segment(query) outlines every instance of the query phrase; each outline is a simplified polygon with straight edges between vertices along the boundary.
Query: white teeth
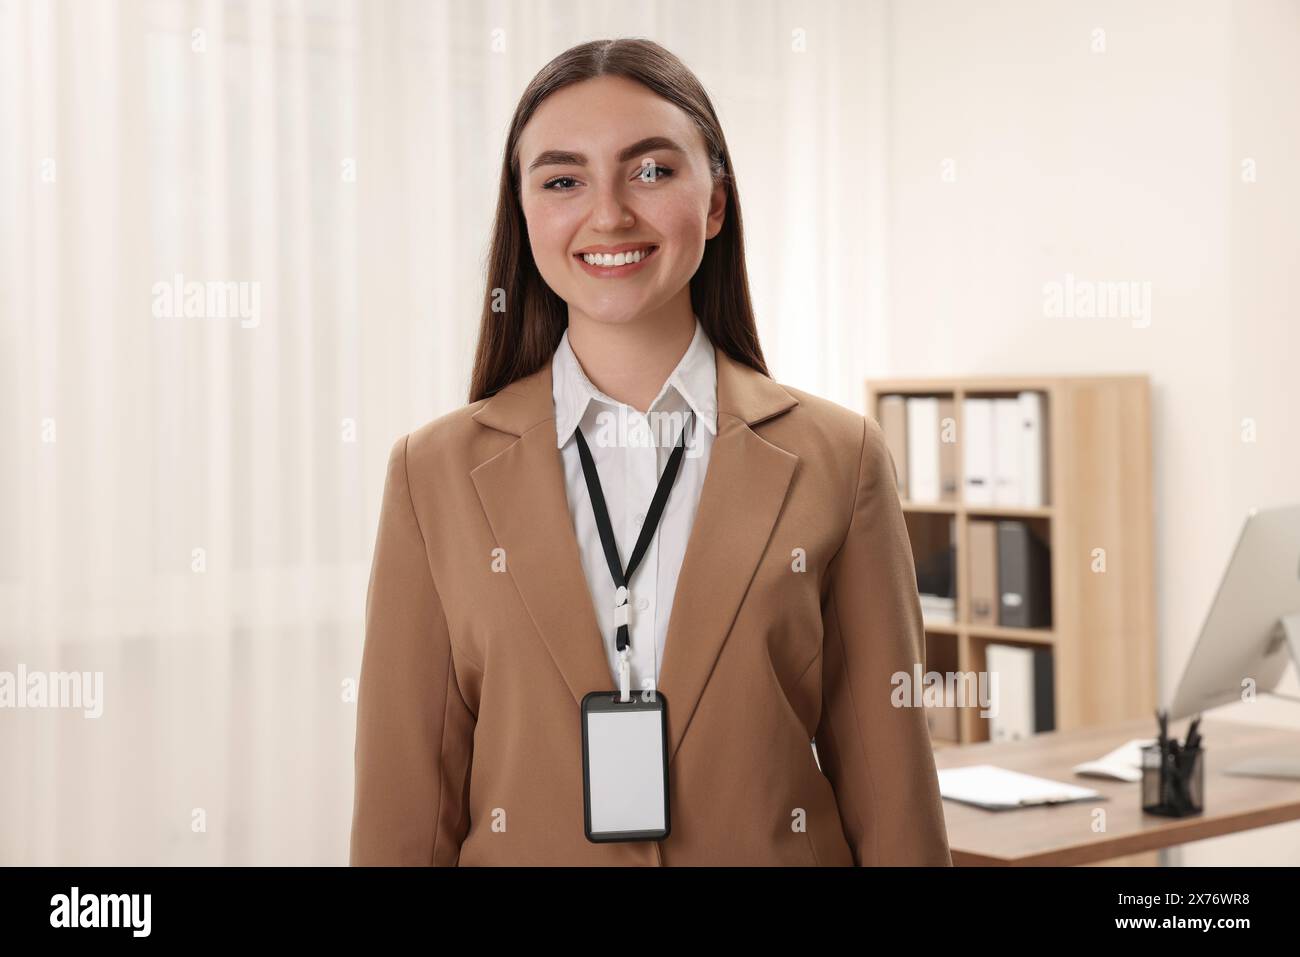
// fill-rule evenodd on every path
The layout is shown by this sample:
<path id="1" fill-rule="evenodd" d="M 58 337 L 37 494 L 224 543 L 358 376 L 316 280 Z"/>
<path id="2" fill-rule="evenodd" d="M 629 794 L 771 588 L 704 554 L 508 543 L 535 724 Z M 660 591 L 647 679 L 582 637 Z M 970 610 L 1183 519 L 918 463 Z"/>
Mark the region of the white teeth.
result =
<path id="1" fill-rule="evenodd" d="M 651 247 L 647 247 L 643 249 L 613 254 L 604 253 L 582 254 L 583 260 L 589 264 L 603 267 L 620 266 L 639 262 L 649 254 Z"/>

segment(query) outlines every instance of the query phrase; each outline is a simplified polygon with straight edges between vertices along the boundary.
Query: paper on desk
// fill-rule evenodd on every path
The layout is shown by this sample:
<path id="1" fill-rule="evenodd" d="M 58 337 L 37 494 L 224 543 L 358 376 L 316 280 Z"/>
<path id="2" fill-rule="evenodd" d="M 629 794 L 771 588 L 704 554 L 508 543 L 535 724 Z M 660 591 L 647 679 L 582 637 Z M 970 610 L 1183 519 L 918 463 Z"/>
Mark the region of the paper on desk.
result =
<path id="1" fill-rule="evenodd" d="M 1141 763 L 1141 748 L 1155 743 L 1155 739 L 1134 739 L 1110 752 L 1098 760 L 1081 763 L 1073 768 L 1074 772 L 1081 776 L 1101 777 L 1130 782 L 1137 782 L 1142 778 Z"/>
<path id="2" fill-rule="evenodd" d="M 939 769 L 938 774 L 941 796 L 945 798 L 994 810 L 1067 802 L 1102 797 L 1096 790 L 1033 776 L 990 765 L 975 765 L 966 767 Z"/>

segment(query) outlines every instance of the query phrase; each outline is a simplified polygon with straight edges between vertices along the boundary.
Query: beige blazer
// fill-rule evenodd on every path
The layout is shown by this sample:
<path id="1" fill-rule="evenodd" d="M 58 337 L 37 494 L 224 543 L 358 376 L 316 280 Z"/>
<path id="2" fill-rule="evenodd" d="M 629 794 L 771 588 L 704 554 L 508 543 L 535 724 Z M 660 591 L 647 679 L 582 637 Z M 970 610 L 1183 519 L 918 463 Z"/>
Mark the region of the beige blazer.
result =
<path id="1" fill-rule="evenodd" d="M 350 862 L 355 865 L 951 865 L 943 812 L 924 712 L 891 704 L 892 676 L 924 662 L 924 637 L 913 562 L 889 453 L 876 422 L 822 398 L 775 382 L 717 350 L 718 431 L 676 592 L 658 685 L 667 707 L 671 832 L 663 841 L 592 844 L 584 834 L 580 702 L 587 692 L 614 688 L 572 526 L 556 439 L 550 363 L 492 396 L 440 417 L 397 441 L 390 456 L 369 589 L 359 691 Z"/>

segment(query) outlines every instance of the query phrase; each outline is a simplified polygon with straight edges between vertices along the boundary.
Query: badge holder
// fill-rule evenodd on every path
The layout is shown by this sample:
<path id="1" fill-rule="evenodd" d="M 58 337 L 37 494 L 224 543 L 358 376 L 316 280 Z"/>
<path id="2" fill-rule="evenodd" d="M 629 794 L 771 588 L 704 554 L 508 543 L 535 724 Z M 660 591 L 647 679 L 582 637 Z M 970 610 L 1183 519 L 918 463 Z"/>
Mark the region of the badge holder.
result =
<path id="1" fill-rule="evenodd" d="M 594 843 L 664 840 L 670 833 L 668 780 L 666 702 L 661 692 L 650 691 L 633 695 L 625 701 L 619 690 L 589 692 L 582 700 L 581 712 L 585 832 L 588 840 Z"/>

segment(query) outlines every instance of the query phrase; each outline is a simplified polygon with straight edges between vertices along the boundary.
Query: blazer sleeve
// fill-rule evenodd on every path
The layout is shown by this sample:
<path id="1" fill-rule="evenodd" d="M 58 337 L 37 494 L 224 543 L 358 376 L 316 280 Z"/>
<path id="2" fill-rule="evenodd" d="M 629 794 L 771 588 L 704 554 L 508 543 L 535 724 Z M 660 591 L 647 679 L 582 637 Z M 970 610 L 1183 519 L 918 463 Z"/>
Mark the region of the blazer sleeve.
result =
<path id="1" fill-rule="evenodd" d="M 431 572 L 423 536 L 412 504 L 407 467 L 407 436 L 395 443 L 390 455 L 366 604 L 365 633 L 357 699 L 354 802 L 350 849 L 350 865 L 456 865 L 469 822 L 465 792 L 472 748 L 473 717 L 461 696 L 456 679 L 447 622 Z"/>
<path id="2" fill-rule="evenodd" d="M 856 865 L 952 865 L 927 719 L 921 707 L 894 707 L 892 675 L 903 671 L 911 682 L 915 663 L 924 664 L 924 634 L 911 547 L 899 500 L 893 463 L 879 426 L 864 415 L 858 478 L 847 536 L 828 569 L 829 586 L 823 607 L 822 711 L 814 741 L 820 765 L 834 789 L 843 827 Z"/>

